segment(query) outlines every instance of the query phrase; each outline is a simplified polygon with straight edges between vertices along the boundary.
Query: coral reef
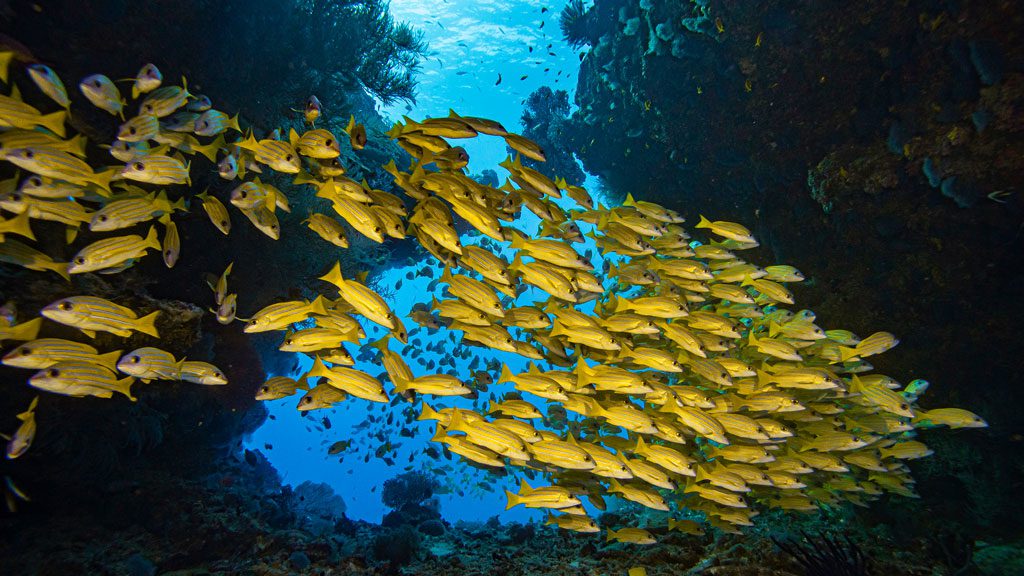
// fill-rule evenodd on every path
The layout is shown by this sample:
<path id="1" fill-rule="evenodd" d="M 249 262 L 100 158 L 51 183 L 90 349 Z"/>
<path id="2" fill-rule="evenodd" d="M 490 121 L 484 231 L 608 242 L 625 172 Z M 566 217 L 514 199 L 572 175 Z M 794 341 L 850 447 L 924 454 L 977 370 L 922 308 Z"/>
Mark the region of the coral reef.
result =
<path id="1" fill-rule="evenodd" d="M 1021 433 L 1018 409 L 1024 401 L 1024 389 L 1012 384 L 1024 349 L 1015 315 L 1005 313 L 1004 304 L 1024 298 L 1023 234 L 1024 206 L 1016 181 L 1024 163 L 1024 64 L 1020 51 L 1024 18 L 1018 3 L 950 3 L 873 1 L 842 6 L 808 2 L 733 3 L 596 0 L 587 15 L 590 49 L 582 59 L 575 101 L 578 107 L 563 129 L 586 171 L 600 176 L 612 193 L 648 198 L 677 209 L 694 222 L 699 213 L 754 223 L 763 251 L 776 261 L 799 262 L 808 279 L 799 289 L 798 300 L 838 324 L 864 333 L 883 323 L 903 338 L 900 357 L 878 362 L 881 371 L 934 379 L 931 402 L 953 402 L 986 415 L 992 433 L 974 437 L 953 435 L 942 446 L 966 458 L 943 467 L 917 466 L 922 501 L 872 508 L 868 517 L 903 527 L 902 546 L 946 524 L 975 538 L 1014 542 L 1024 531 L 1024 508 L 1005 491 L 1024 476 L 1014 457 Z"/>

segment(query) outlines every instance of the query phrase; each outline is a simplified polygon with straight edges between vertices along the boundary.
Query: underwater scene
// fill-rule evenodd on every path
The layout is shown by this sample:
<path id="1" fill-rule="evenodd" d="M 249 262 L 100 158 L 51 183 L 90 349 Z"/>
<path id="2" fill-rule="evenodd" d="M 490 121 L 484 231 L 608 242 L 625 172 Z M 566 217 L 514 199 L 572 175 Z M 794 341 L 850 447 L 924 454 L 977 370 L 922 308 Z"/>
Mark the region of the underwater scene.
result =
<path id="1" fill-rule="evenodd" d="M 0 575 L 849 576 L 1024 576 L 1024 25 L 1024 4 L 1013 0 L 868 0 L 860 2 L 682 0 L 0 0 L 0 494 Z"/>

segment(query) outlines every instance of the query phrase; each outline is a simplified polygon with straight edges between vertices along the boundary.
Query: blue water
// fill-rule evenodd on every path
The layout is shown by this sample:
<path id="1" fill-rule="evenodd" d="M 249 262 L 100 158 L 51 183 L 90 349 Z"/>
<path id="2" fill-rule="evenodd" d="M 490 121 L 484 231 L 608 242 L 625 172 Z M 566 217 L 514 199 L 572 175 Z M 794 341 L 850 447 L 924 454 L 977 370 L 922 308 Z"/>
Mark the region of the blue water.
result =
<path id="1" fill-rule="evenodd" d="M 521 130 L 520 119 L 526 97 L 542 85 L 569 91 L 571 101 L 576 82 L 577 56 L 558 33 L 558 16 L 564 2 L 472 0 L 393 0 L 390 8 L 396 20 L 406 20 L 424 32 L 431 51 L 420 76 L 419 95 L 416 105 L 398 104 L 381 110 L 384 115 L 399 121 L 404 114 L 414 119 L 447 115 L 450 107 L 460 114 L 491 118 L 515 133 Z M 411 466 L 437 475 L 445 493 L 439 495 L 442 514 L 448 521 L 481 521 L 497 514 L 504 522 L 541 518 L 541 513 L 520 507 L 506 512 L 503 488 L 516 489 L 519 476 L 497 477 L 455 460 L 431 459 L 422 452 L 430 444 L 436 423 L 414 421 L 407 426 L 415 433 L 412 439 L 398 435 L 406 420 L 398 414 L 390 427 L 377 422 L 361 428 L 369 416 L 385 419 L 391 413 L 406 409 L 404 403 L 394 408 L 353 398 L 327 410 L 312 411 L 304 418 L 295 409 L 299 395 L 266 404 L 272 417 L 246 441 L 246 448 L 262 451 L 291 486 L 307 481 L 327 483 L 346 500 L 348 517 L 376 522 L 388 511 L 379 498 L 382 484 Z M 429 303 L 431 295 L 441 298 L 443 284 L 430 291 L 431 278 L 414 275 L 423 265 L 389 269 L 369 279 L 376 286 L 394 290 L 393 310 L 407 316 L 415 302 Z M 498 165 L 508 154 L 502 139 L 484 136 L 458 142 L 470 153 L 469 174 L 492 168 L 503 174 Z M 526 371 L 527 361 L 516 355 L 472 347 L 470 360 L 456 359 L 460 378 L 470 379 L 469 361 L 480 356 L 481 368 L 490 357 L 507 363 L 513 372 Z M 449 338 L 455 333 L 442 330 L 431 336 L 407 317 L 403 317 L 412 341 L 419 338 L 423 347 L 444 340 L 446 351 L 462 349 Z M 356 346 L 346 346 L 357 360 L 356 368 L 377 376 L 384 370 L 372 358 L 360 360 Z M 391 467 L 372 453 L 388 440 L 399 447 L 389 455 L 395 465 Z M 432 406 L 473 407 L 471 399 L 427 399 Z M 533 233 L 540 221 L 525 209 L 516 226 Z M 442 365 L 430 370 L 403 353 L 416 376 L 449 370 Z M 576 246 L 581 253 L 591 252 L 596 270 L 601 270 L 600 253 L 590 240 Z M 354 440 L 348 451 L 328 457 L 328 446 L 345 438 Z M 489 396 L 512 389 L 510 384 L 492 385 L 477 405 L 485 410 Z M 525 305 L 548 296 L 535 290 L 521 295 L 516 304 Z M 383 336 L 381 328 L 364 321 L 368 342 Z M 443 355 L 425 350 L 421 360 L 439 362 Z M 598 196 L 593 180 L 586 183 L 596 202 L 609 203 Z M 305 371 L 313 363 L 308 356 L 297 354 Z M 432 261 L 433 278 L 439 278 L 441 269 Z M 545 401 L 526 395 L 543 410 Z M 480 238 L 462 237 L 463 243 L 477 243 Z M 391 349 L 401 353 L 403 346 L 392 341 Z M 383 429 L 382 441 L 369 435 Z M 330 430 L 321 423 L 325 416 L 331 421 Z M 411 408 L 419 414 L 419 402 Z"/>

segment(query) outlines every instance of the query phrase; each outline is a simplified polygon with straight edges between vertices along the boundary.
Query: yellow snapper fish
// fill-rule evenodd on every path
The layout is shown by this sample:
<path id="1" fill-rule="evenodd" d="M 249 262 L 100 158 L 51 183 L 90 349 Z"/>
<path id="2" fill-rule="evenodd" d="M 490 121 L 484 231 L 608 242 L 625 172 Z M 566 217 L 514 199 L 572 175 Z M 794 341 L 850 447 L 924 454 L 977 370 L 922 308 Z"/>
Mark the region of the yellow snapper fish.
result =
<path id="1" fill-rule="evenodd" d="M 114 372 L 102 366 L 78 361 L 62 361 L 39 371 L 29 379 L 29 384 L 38 389 L 58 394 L 77 397 L 92 396 L 103 398 L 111 398 L 115 392 L 125 396 L 134 402 L 135 398 L 131 393 L 131 387 L 136 378 L 130 376 L 119 380 Z"/>
<path id="2" fill-rule="evenodd" d="M 18 148 L 47 147 L 70 153 L 81 158 L 85 158 L 85 150 L 86 138 L 80 134 L 68 139 L 59 138 L 48 132 L 40 130 L 33 130 L 11 129 L 0 134 L 0 158 L 6 158 L 7 151 Z"/>
<path id="3" fill-rule="evenodd" d="M 40 90 L 60 106 L 66 109 L 70 107 L 70 101 L 65 86 L 56 73 L 48 66 L 41 64 L 33 64 L 26 67 L 29 76 Z"/>
<path id="4" fill-rule="evenodd" d="M 215 196 L 210 195 L 206 192 L 195 195 L 202 202 L 202 206 L 209 219 L 214 226 L 225 235 L 230 234 L 231 224 L 230 217 L 226 208 L 222 202 Z"/>
<path id="5" fill-rule="evenodd" d="M 178 362 L 171 353 L 155 347 L 143 347 L 134 350 L 122 356 L 116 364 L 117 370 L 124 374 L 140 379 L 143 383 L 148 383 L 153 380 L 178 380 L 185 359 Z"/>
<path id="6" fill-rule="evenodd" d="M 138 235 L 131 235 L 106 238 L 96 241 L 81 249 L 72 259 L 68 266 L 68 274 L 75 274 L 112 269 L 144 256 L 149 249 L 162 250 L 155 226 L 152 226 L 145 238 Z"/>
<path id="7" fill-rule="evenodd" d="M 255 399 L 261 401 L 276 400 L 294 395 L 299 390 L 309 390 L 308 380 L 304 377 L 297 380 L 286 376 L 276 376 L 269 379 L 261 385 L 256 394 Z"/>
<path id="8" fill-rule="evenodd" d="M 165 265 L 169 268 L 173 268 L 180 257 L 181 251 L 181 245 L 180 238 L 176 224 L 170 219 L 169 215 L 161 219 L 165 227 L 165 231 L 162 243 L 162 254 Z"/>
<path id="9" fill-rule="evenodd" d="M 216 110 L 210 109 L 205 111 L 194 120 L 193 126 L 195 134 L 202 136 L 215 136 L 221 134 L 230 129 L 241 132 L 238 122 L 238 115 L 230 117 L 223 112 Z"/>
<path id="10" fill-rule="evenodd" d="M 124 118 L 123 109 L 126 102 L 112 80 L 103 74 L 93 74 L 82 79 L 79 85 L 79 89 L 89 102 L 95 106 L 111 114 Z"/>
<path id="11" fill-rule="evenodd" d="M 206 385 L 224 385 L 228 384 L 228 380 L 221 370 L 212 364 L 205 362 L 184 360 L 181 364 L 179 373 L 179 377 L 182 381 Z"/>
<path id="12" fill-rule="evenodd" d="M 90 337 L 95 337 L 97 331 L 109 332 L 118 336 L 125 337 L 131 336 L 133 330 L 156 338 L 160 338 L 155 323 L 160 311 L 155 311 L 141 318 L 131 309 L 98 297 L 81 295 L 60 299 L 44 307 L 40 312 L 42 316 L 56 322 L 77 328 Z"/>
<path id="13" fill-rule="evenodd" d="M 33 130 L 37 128 L 43 128 L 62 138 L 66 135 L 64 124 L 67 117 L 67 110 L 62 110 L 45 115 L 35 108 L 21 101 L 19 93 L 15 90 L 11 97 L 0 94 L 0 127 L 7 128 L 16 128 L 26 130 Z"/>
<path id="14" fill-rule="evenodd" d="M 189 164 L 171 156 L 150 153 L 144 156 L 137 157 L 128 162 L 120 171 L 120 177 L 131 180 L 152 184 L 164 185 L 171 184 L 191 184 Z"/>
<path id="15" fill-rule="evenodd" d="M 12 239 L 7 239 L 0 243 L 0 262 L 16 265 L 30 270 L 55 272 L 66 280 L 71 280 L 67 270 L 68 263 L 55 261 L 49 256 L 27 245 Z"/>
<path id="16" fill-rule="evenodd" d="M 148 93 L 156 89 L 161 85 L 163 78 L 162 74 L 158 68 L 152 63 L 146 63 L 139 71 L 133 79 L 132 95 L 132 99 L 136 99 L 142 94 Z"/>
<path id="17" fill-rule="evenodd" d="M 251 333 L 276 330 L 282 330 L 295 323 L 301 322 L 314 315 L 322 316 L 327 315 L 324 297 L 319 294 L 312 302 L 302 301 L 291 301 L 272 304 L 265 307 L 253 315 L 252 319 L 247 322 L 243 332 Z"/>
<path id="18" fill-rule="evenodd" d="M 2 363 L 7 366 L 32 369 L 42 369 L 63 361 L 77 361 L 100 365 L 111 370 L 115 369 L 117 361 L 123 354 L 118 350 L 103 354 L 99 353 L 97 349 L 87 344 L 73 341 L 55 338 L 34 339 L 19 346 L 7 353 L 2 359 Z M 36 318 L 36 326 L 42 319 Z"/>
<path id="19" fill-rule="evenodd" d="M 6 457 L 12 460 L 22 456 L 31 446 L 35 438 L 37 427 L 35 415 L 39 397 L 35 396 L 29 405 L 28 409 L 16 415 L 16 418 L 21 422 L 15 432 L 8 441 L 5 450 Z"/>
<path id="20" fill-rule="evenodd" d="M 356 281 L 345 279 L 341 272 L 340 261 L 319 279 L 332 284 L 339 290 L 339 295 L 355 309 L 357 313 L 378 324 L 388 329 L 396 328 L 396 317 L 389 307 L 386 301 L 378 294 L 368 287 Z"/>
<path id="21" fill-rule="evenodd" d="M 271 139 L 266 139 L 258 141 L 250 135 L 247 139 L 236 144 L 240 148 L 253 152 L 256 161 L 266 165 L 277 172 L 295 174 L 299 173 L 301 169 L 301 159 L 290 142 Z"/>
<path id="22" fill-rule="evenodd" d="M 8 150 L 7 155 L 7 160 L 21 168 L 42 176 L 81 185 L 93 184 L 109 192 L 111 179 L 115 173 L 112 169 L 97 173 L 85 162 L 72 154 L 53 148 L 43 146 Z"/>
<path id="23" fill-rule="evenodd" d="M 162 118 L 168 116 L 185 105 L 190 95 L 187 88 L 187 83 L 183 77 L 183 82 L 182 86 L 164 86 L 156 89 L 149 93 L 145 99 L 143 99 L 139 107 L 139 114 L 154 116 L 158 118 Z"/>

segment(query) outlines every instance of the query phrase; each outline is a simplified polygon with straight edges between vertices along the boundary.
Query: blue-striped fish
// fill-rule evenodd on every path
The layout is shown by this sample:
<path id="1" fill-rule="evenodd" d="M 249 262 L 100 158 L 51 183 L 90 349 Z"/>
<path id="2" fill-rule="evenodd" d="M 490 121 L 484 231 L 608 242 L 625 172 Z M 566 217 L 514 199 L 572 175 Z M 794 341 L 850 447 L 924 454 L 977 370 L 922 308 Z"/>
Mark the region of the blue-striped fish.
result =
<path id="1" fill-rule="evenodd" d="M 221 370 L 212 364 L 200 361 L 184 361 L 181 366 L 179 377 L 183 381 L 206 385 L 225 385 L 229 382 Z"/>
<path id="2" fill-rule="evenodd" d="M 163 119 L 160 125 L 162 131 L 179 132 L 190 133 L 195 131 L 196 120 L 201 114 L 187 110 L 179 110 L 170 116 Z"/>
<path id="3" fill-rule="evenodd" d="M 209 195 L 206 191 L 195 196 L 201 200 L 203 208 L 211 222 L 225 235 L 230 234 L 231 225 L 231 221 L 227 210 L 223 203 L 215 196 Z"/>
<path id="4" fill-rule="evenodd" d="M 126 164 L 120 173 L 123 178 L 153 184 L 165 185 L 170 184 L 190 184 L 189 164 L 183 162 L 174 157 L 156 154 L 149 154 L 145 156 L 135 158 Z"/>
<path id="5" fill-rule="evenodd" d="M 238 122 L 238 114 L 232 117 L 228 117 L 226 113 L 216 110 L 211 109 L 204 112 L 193 121 L 193 129 L 196 134 L 200 136 L 214 136 L 223 133 L 229 128 L 241 132 Z"/>
<path id="6" fill-rule="evenodd" d="M 148 93 L 159 87 L 162 82 L 162 75 L 158 68 L 152 63 L 148 63 L 142 67 L 134 79 L 132 91 L 132 99 L 138 98 L 140 94 Z"/>
<path id="7" fill-rule="evenodd" d="M 38 395 L 31 401 L 27 410 L 21 413 L 17 414 L 17 418 L 21 423 L 16 431 L 6 445 L 5 454 L 8 459 L 16 459 L 25 453 L 33 443 L 37 429 L 35 418 L 35 413 L 38 403 Z"/>
<path id="8" fill-rule="evenodd" d="M 7 366 L 32 369 L 42 369 L 63 361 L 76 361 L 97 364 L 113 370 L 122 353 L 118 350 L 104 354 L 100 354 L 97 349 L 87 344 L 58 338 L 42 338 L 26 342 L 11 351 L 3 357 L 2 363 Z"/>
<path id="9" fill-rule="evenodd" d="M 56 262 L 49 256 L 27 245 L 12 239 L 6 239 L 0 246 L 0 262 L 11 264 L 35 271 L 53 271 L 69 281 L 67 269 L 68 264 L 64 262 Z"/>
<path id="10" fill-rule="evenodd" d="M 74 274 L 113 269 L 142 257 L 146 255 L 148 249 L 162 250 L 155 226 L 152 226 L 145 238 L 138 235 L 127 235 L 100 239 L 84 247 L 77 253 L 68 266 L 68 273 Z"/>
<path id="11" fill-rule="evenodd" d="M 237 143 L 237 147 L 254 152 L 255 161 L 266 165 L 276 171 L 284 173 L 299 173 L 301 168 L 301 160 L 291 143 L 285 141 L 270 139 L 256 141 L 251 135 L 246 140 Z"/>
<path id="12" fill-rule="evenodd" d="M 308 157 L 318 159 L 329 159 L 338 157 L 340 154 L 340 147 L 337 138 L 329 131 L 325 129 L 314 129 L 306 132 L 299 137 L 293 129 L 291 133 L 291 139 L 294 143 L 295 149 L 301 154 Z"/>
<path id="13" fill-rule="evenodd" d="M 79 84 L 79 88 L 83 95 L 95 106 L 113 115 L 117 115 L 123 119 L 123 109 L 126 102 L 112 80 L 103 74 L 94 74 L 84 78 Z"/>
<path id="14" fill-rule="evenodd" d="M 187 110 L 195 112 L 203 112 L 210 109 L 212 105 L 211 99 L 205 95 L 190 95 L 189 101 L 186 105 Z"/>
<path id="15" fill-rule="evenodd" d="M 108 203 L 92 214 L 89 226 L 90 230 L 95 232 L 116 230 L 129 227 L 169 213 L 176 209 L 184 210 L 184 200 L 179 200 L 172 204 L 168 199 L 164 190 L 156 194 L 149 194 L 145 196 L 135 196 L 124 198 L 118 198 Z"/>
<path id="16" fill-rule="evenodd" d="M 109 332 L 122 337 L 127 337 L 136 331 L 158 338 L 159 334 L 155 325 L 155 321 L 161 311 L 155 311 L 141 318 L 131 309 L 99 297 L 79 295 L 60 299 L 44 307 L 40 312 L 43 316 L 56 322 L 77 328 L 90 337 L 94 337 L 97 331 Z"/>
<path id="17" fill-rule="evenodd" d="M 139 115 L 152 115 L 158 118 L 168 116 L 186 104 L 187 100 L 190 95 L 187 89 L 187 83 L 183 77 L 182 82 L 182 86 L 164 86 L 153 91 L 144 99 L 140 105 L 139 110 Z"/>
<path id="18" fill-rule="evenodd" d="M 21 168 L 39 175 L 82 185 L 94 184 L 105 190 L 110 191 L 110 181 L 114 174 L 113 169 L 97 173 L 84 161 L 69 153 L 49 147 L 40 146 L 14 149 L 8 151 L 7 160 Z"/>
<path id="19" fill-rule="evenodd" d="M 19 192 L 12 192 L 7 194 L 0 195 L 0 208 L 16 213 L 27 213 L 29 218 L 59 222 L 71 226 L 78 227 L 81 223 L 88 222 L 91 218 L 91 212 L 83 205 L 72 200 L 65 201 L 41 199 L 26 195 Z"/>
<path id="20" fill-rule="evenodd" d="M 63 361 L 41 370 L 29 379 L 29 384 L 35 388 L 59 394 L 76 397 L 91 396 L 110 398 L 116 392 L 124 395 L 132 401 L 136 400 L 130 389 L 135 380 L 134 377 L 129 376 L 119 381 L 115 373 L 102 366 L 85 362 Z"/>
<path id="21" fill-rule="evenodd" d="M 12 149 L 44 146 L 71 153 L 84 159 L 85 155 L 86 138 L 80 134 L 66 140 L 58 137 L 48 132 L 39 130 L 32 130 L 12 129 L 0 134 L 0 158 L 5 158 L 7 151 Z"/>
<path id="22" fill-rule="evenodd" d="M 20 193 L 40 199 L 59 200 L 73 198 L 80 198 L 84 196 L 88 193 L 88 189 L 82 186 L 77 185 L 36 175 L 32 175 L 23 180 L 18 189 Z"/>
<path id="23" fill-rule="evenodd" d="M 62 138 L 66 135 L 64 124 L 67 116 L 67 110 L 62 110 L 44 115 L 37 109 L 21 101 L 19 95 L 16 90 L 12 96 L 7 96 L 0 94 L 0 127 L 30 130 L 37 128 L 44 128 Z"/>
<path id="24" fill-rule="evenodd" d="M 57 74 L 49 67 L 39 63 L 29 65 L 26 69 L 30 77 L 41 91 L 59 105 L 64 108 L 69 108 L 70 102 L 67 91 L 63 83 Z"/>
<path id="25" fill-rule="evenodd" d="M 160 219 L 165 227 L 164 237 L 162 243 L 162 253 L 165 264 L 168 268 L 173 268 L 180 257 L 181 246 L 180 239 L 176 224 L 170 218 L 169 213 Z"/>
<path id="26" fill-rule="evenodd" d="M 142 347 L 129 352 L 121 357 L 116 364 L 116 369 L 124 374 L 136 377 L 145 383 L 155 380 L 178 380 L 184 360 L 178 361 L 171 353 L 155 347 Z"/>
<path id="27" fill-rule="evenodd" d="M 117 136 L 118 140 L 122 140 L 128 142 L 140 142 L 152 139 L 159 133 L 160 126 L 159 121 L 155 116 L 149 115 L 140 115 L 132 118 L 122 124 L 119 128 Z"/>

